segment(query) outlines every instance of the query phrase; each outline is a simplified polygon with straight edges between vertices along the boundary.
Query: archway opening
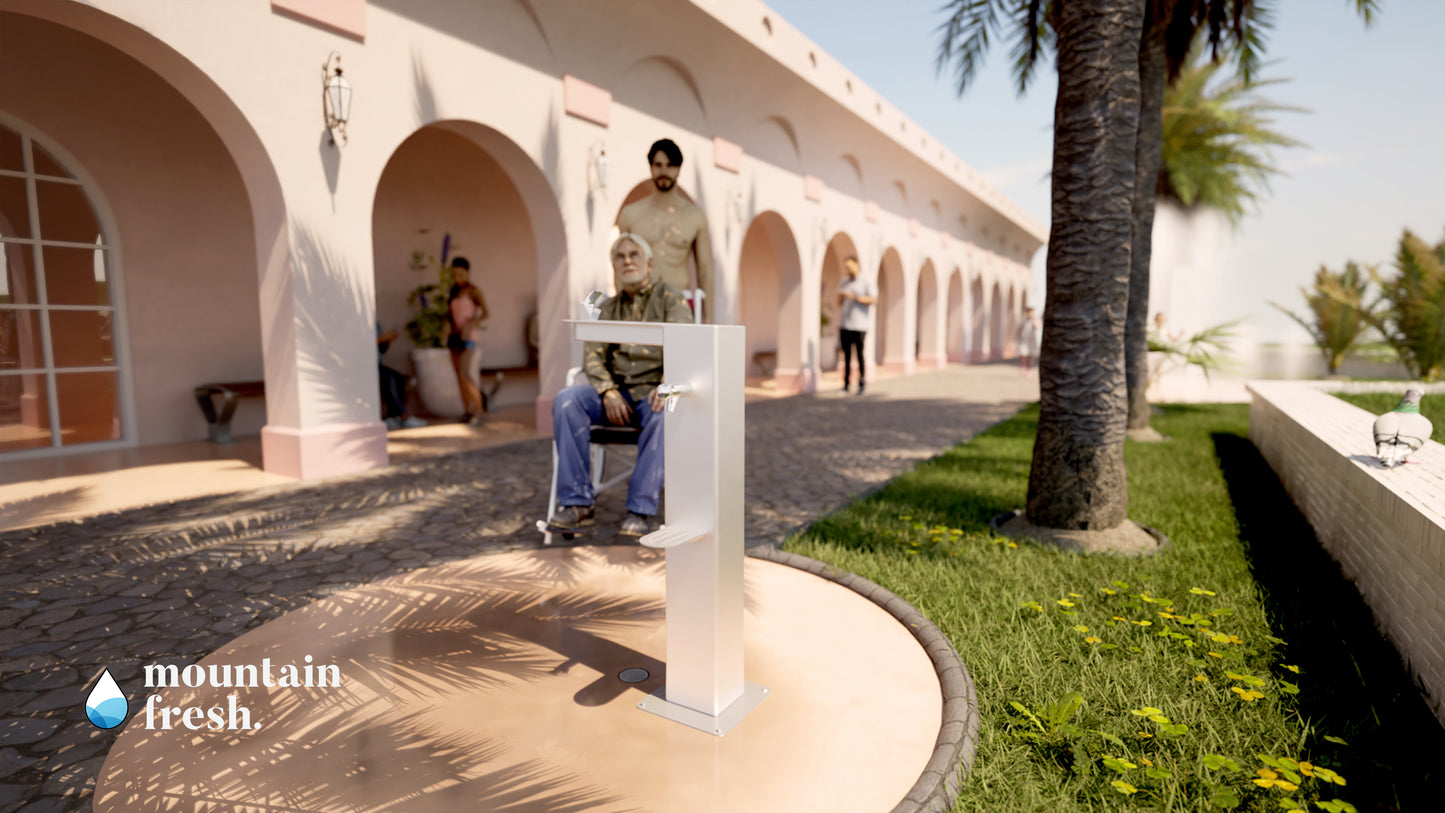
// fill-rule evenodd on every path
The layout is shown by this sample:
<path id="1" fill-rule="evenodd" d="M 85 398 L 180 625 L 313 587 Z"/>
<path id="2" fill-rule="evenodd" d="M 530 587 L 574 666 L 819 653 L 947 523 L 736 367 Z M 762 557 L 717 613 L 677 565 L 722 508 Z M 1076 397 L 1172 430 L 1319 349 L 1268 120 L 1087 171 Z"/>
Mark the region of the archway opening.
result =
<path id="1" fill-rule="evenodd" d="M 840 311 L 838 296 L 840 286 L 845 278 L 844 262 L 848 257 L 857 257 L 857 249 L 851 238 L 845 233 L 840 232 L 831 238 L 824 253 L 820 275 L 819 364 L 820 370 L 827 372 L 841 370 Z"/>
<path id="2" fill-rule="evenodd" d="M 449 122 L 421 127 L 396 148 L 380 175 L 374 198 L 372 228 L 378 324 L 400 334 L 381 360 L 397 370 L 421 372 L 422 401 L 408 407 L 438 417 L 456 417 L 462 407 L 460 401 L 437 393 L 450 391 L 449 384 L 433 390 L 430 375 L 446 376 L 445 364 L 414 361 L 426 358 L 410 351 L 439 346 L 434 320 L 419 318 L 420 299 L 426 297 L 436 313 L 445 314 L 452 281 L 445 268 L 460 256 L 470 263 L 470 281 L 483 296 L 489 313 L 480 333 L 483 391 L 490 395 L 487 407 L 530 422 L 539 393 L 540 331 L 539 293 L 542 274 L 538 248 L 538 229 L 520 188 L 493 142 L 503 138 L 488 128 L 469 122 Z"/>
<path id="3" fill-rule="evenodd" d="M 258 244 L 274 244 L 285 213 L 278 203 L 261 216 L 255 202 L 276 191 L 274 175 L 252 132 L 234 118 L 230 101 L 178 54 L 117 18 L 79 4 L 35 4 L 20 13 L 0 11 L 6 46 L 0 49 L 0 123 L 8 134 L 0 137 L 0 208 L 3 212 L 0 291 L 0 457 L 23 457 L 120 446 L 172 443 L 207 438 L 207 422 L 196 402 L 193 389 L 204 382 L 257 380 L 263 378 Z M 241 401 L 229 425 L 235 438 L 256 434 L 266 422 L 266 406 L 255 398 Z M 136 99 L 144 99 L 145 116 L 136 116 Z M 258 216 L 273 230 L 259 235 Z"/>
<path id="4" fill-rule="evenodd" d="M 754 218 L 744 235 L 739 262 L 739 320 L 747 328 L 746 353 L 747 373 L 751 384 L 783 392 L 797 392 L 804 387 L 803 348 L 805 333 L 802 329 L 801 265 L 794 236 L 786 221 L 777 212 L 767 211 Z"/>
<path id="5" fill-rule="evenodd" d="M 1001 360 L 1005 354 L 1005 340 L 1006 318 L 1004 313 L 1001 286 L 996 282 L 993 286 L 989 309 L 989 321 L 991 328 L 989 358 L 993 360 Z"/>
<path id="6" fill-rule="evenodd" d="M 890 247 L 885 252 L 879 266 L 877 284 L 879 299 L 875 309 L 877 321 L 874 358 L 879 368 L 902 373 L 909 358 L 906 333 L 906 292 L 902 262 L 897 250 Z"/>
<path id="7" fill-rule="evenodd" d="M 914 352 L 919 366 L 932 368 L 944 366 L 946 360 L 941 344 L 937 276 L 932 260 L 926 262 L 920 272 L 917 290 L 917 328 Z"/>
<path id="8" fill-rule="evenodd" d="M 965 362 L 966 334 L 966 318 L 963 277 L 961 270 L 956 268 L 950 276 L 947 294 L 947 310 L 945 332 L 945 352 L 948 361 L 954 363 Z"/>
<path id="9" fill-rule="evenodd" d="M 987 359 L 988 331 L 988 322 L 987 303 L 984 284 L 981 278 L 975 277 L 970 286 L 969 300 L 972 306 L 970 313 L 971 335 L 969 350 L 970 362 L 981 363 Z"/>

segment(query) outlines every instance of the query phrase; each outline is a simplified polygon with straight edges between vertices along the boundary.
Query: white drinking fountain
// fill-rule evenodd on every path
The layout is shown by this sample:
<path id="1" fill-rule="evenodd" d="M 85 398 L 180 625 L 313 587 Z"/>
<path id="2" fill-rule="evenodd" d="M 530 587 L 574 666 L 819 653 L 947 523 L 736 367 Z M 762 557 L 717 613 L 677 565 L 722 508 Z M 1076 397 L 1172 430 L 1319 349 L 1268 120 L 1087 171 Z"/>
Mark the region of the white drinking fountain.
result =
<path id="1" fill-rule="evenodd" d="M 656 345 L 664 348 L 664 381 L 658 390 L 666 399 L 664 442 L 666 504 L 664 525 L 641 539 L 642 545 L 666 550 L 666 685 L 639 703 L 641 709 L 715 735 L 725 735 L 768 695 L 767 689 L 744 680 L 743 654 L 744 482 L 744 418 L 745 328 L 738 326 L 610 321 L 598 320 L 595 299 L 589 297 L 576 320 L 568 320 L 575 341 Z"/>

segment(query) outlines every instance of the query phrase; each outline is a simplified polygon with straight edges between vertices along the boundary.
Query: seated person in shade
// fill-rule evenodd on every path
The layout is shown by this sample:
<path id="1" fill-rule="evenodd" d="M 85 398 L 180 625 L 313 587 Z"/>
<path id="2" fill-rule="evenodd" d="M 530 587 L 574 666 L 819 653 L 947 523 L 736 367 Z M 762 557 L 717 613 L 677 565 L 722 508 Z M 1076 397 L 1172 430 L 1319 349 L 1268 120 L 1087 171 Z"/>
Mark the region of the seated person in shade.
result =
<path id="1" fill-rule="evenodd" d="M 663 377 L 662 347 L 646 345 L 588 343 L 586 347 L 584 367 L 589 383 L 561 390 L 553 403 L 553 429 L 558 458 L 557 496 L 560 507 L 548 524 L 555 529 L 572 529 L 595 525 L 589 462 L 590 427 L 595 424 L 629 425 L 641 429 L 636 466 L 630 480 L 626 506 L 628 513 L 618 533 L 628 536 L 641 536 L 649 532 L 651 517 L 656 514 L 663 481 L 663 400 L 655 392 Z M 623 232 L 609 251 L 618 293 L 600 303 L 600 320 L 691 323 L 693 318 L 683 294 L 652 276 L 652 248 L 642 237 Z"/>
<path id="2" fill-rule="evenodd" d="M 379 383 L 384 423 L 388 429 L 411 428 L 426 426 L 427 422 L 420 418 L 406 415 L 405 402 L 406 404 L 408 379 L 406 375 L 385 365 L 381 359 L 391 342 L 398 338 L 395 331 L 384 332 L 378 322 L 375 326 L 377 339 L 379 375 Z"/>

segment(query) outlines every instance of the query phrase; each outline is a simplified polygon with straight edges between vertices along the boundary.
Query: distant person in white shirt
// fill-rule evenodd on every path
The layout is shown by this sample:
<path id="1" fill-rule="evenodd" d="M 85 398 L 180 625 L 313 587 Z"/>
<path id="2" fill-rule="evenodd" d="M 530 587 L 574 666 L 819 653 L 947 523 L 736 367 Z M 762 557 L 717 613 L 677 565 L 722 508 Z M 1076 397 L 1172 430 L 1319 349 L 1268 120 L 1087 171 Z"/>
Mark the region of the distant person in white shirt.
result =
<path id="1" fill-rule="evenodd" d="M 1032 369 L 1035 358 L 1038 353 L 1038 335 L 1040 327 L 1034 308 L 1025 306 L 1023 318 L 1017 333 L 1017 344 L 1019 356 L 1020 375 L 1028 375 Z"/>
<path id="2" fill-rule="evenodd" d="M 858 396 L 864 393 L 866 378 L 863 352 L 865 335 L 868 329 L 871 307 L 877 300 L 877 289 L 872 281 L 860 277 L 860 266 L 856 257 L 850 256 L 843 261 L 848 277 L 840 286 L 838 297 L 840 312 L 840 341 L 842 346 L 844 366 L 843 391 L 848 392 L 851 379 L 851 353 L 856 352 L 858 367 Z"/>

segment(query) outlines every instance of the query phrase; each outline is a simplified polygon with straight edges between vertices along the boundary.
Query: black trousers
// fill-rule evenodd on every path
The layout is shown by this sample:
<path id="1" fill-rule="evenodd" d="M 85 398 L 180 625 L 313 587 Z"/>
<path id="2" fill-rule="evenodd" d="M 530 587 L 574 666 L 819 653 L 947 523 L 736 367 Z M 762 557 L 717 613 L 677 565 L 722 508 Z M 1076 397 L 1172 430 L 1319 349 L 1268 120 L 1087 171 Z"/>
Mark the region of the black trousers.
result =
<path id="1" fill-rule="evenodd" d="M 856 352 L 858 367 L 858 381 L 861 387 L 865 382 L 864 343 L 865 331 L 855 331 L 844 329 L 839 331 L 843 354 L 844 370 L 843 379 L 845 387 L 850 382 L 852 353 Z"/>
<path id="2" fill-rule="evenodd" d="M 406 376 L 398 371 L 384 365 L 379 365 L 379 381 L 383 410 L 383 418 L 402 417 L 405 413 L 406 390 L 408 381 Z"/>

